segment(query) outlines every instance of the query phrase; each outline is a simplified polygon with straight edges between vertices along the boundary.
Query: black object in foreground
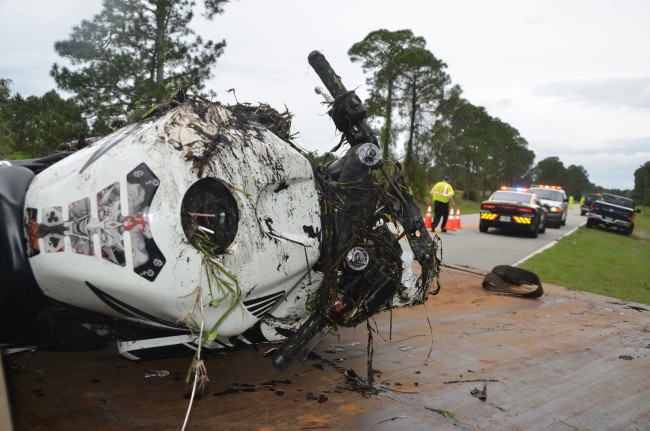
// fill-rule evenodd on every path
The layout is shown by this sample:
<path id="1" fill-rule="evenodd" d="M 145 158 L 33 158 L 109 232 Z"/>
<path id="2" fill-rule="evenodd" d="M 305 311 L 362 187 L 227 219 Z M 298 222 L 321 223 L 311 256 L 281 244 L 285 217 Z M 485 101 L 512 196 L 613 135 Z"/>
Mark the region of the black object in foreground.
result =
<path id="1" fill-rule="evenodd" d="M 493 268 L 492 272 L 486 275 L 482 285 L 484 289 L 497 292 L 513 294 L 523 297 L 537 298 L 543 295 L 543 288 L 538 276 L 532 272 L 506 265 L 500 265 Z"/>

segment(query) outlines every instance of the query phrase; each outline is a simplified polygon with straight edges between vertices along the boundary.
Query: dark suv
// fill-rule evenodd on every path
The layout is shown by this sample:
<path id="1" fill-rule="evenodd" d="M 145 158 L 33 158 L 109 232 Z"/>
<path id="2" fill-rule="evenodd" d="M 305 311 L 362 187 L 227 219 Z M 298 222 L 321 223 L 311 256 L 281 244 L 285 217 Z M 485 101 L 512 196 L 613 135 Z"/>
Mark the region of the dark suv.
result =
<path id="1" fill-rule="evenodd" d="M 588 214 L 589 210 L 591 203 L 599 198 L 602 195 L 599 193 L 587 193 L 585 197 L 584 201 L 581 206 L 580 212 L 581 216 L 584 216 L 587 212 Z"/>

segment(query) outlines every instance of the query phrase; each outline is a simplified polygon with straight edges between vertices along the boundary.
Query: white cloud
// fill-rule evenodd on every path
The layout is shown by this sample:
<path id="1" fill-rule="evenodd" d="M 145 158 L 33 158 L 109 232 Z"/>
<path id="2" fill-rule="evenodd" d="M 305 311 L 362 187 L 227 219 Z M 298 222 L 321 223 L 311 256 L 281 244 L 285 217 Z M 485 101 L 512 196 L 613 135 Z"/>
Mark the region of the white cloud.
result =
<path id="1" fill-rule="evenodd" d="M 650 151 L 645 151 L 634 154 L 630 154 L 611 152 L 591 153 L 571 155 L 564 157 L 563 162 L 566 167 L 573 165 L 581 165 L 587 170 L 591 182 L 601 187 L 612 188 L 626 189 L 627 179 L 628 175 L 633 175 L 635 170 L 642 166 L 646 161 L 650 161 Z"/>
<path id="2" fill-rule="evenodd" d="M 574 81 L 554 82 L 543 84 L 533 89 L 533 95 L 558 97 L 567 101 L 589 105 L 597 105 L 629 108 L 646 110 L 650 109 L 650 76 L 639 78 L 613 78 L 578 82 Z"/>

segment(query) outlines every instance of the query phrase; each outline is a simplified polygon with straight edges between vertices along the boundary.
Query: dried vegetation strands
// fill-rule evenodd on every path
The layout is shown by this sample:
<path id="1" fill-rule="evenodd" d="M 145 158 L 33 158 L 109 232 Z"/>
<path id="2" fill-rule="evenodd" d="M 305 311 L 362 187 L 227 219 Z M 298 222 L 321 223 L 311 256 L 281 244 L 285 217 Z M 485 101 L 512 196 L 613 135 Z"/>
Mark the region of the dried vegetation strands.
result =
<path id="1" fill-rule="evenodd" d="M 290 134 L 291 123 L 293 116 L 285 106 L 285 112 L 281 113 L 267 104 L 260 103 L 257 107 L 250 104 L 238 104 L 229 107 L 235 117 L 244 117 L 249 121 L 253 121 L 261 124 L 283 140 L 290 142 L 295 136 Z"/>

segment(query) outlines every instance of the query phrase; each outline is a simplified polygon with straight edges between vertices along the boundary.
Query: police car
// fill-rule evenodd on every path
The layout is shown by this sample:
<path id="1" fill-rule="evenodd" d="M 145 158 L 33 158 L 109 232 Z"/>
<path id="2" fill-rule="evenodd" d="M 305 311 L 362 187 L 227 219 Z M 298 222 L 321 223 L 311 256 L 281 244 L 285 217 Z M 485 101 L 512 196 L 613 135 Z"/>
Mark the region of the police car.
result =
<path id="1" fill-rule="evenodd" d="M 535 194 L 524 188 L 515 188 L 503 187 L 495 192 L 485 201 L 481 202 L 479 228 L 480 232 L 486 233 L 490 227 L 495 228 L 514 231 L 522 231 L 535 238 L 541 233 L 545 233 L 547 211 Z"/>
<path id="2" fill-rule="evenodd" d="M 568 213 L 568 198 L 566 193 L 560 186 L 546 185 L 533 185 L 529 188 L 529 192 L 537 194 L 542 204 L 548 208 L 547 221 L 548 226 L 558 228 L 566 224 L 566 221 Z"/>

